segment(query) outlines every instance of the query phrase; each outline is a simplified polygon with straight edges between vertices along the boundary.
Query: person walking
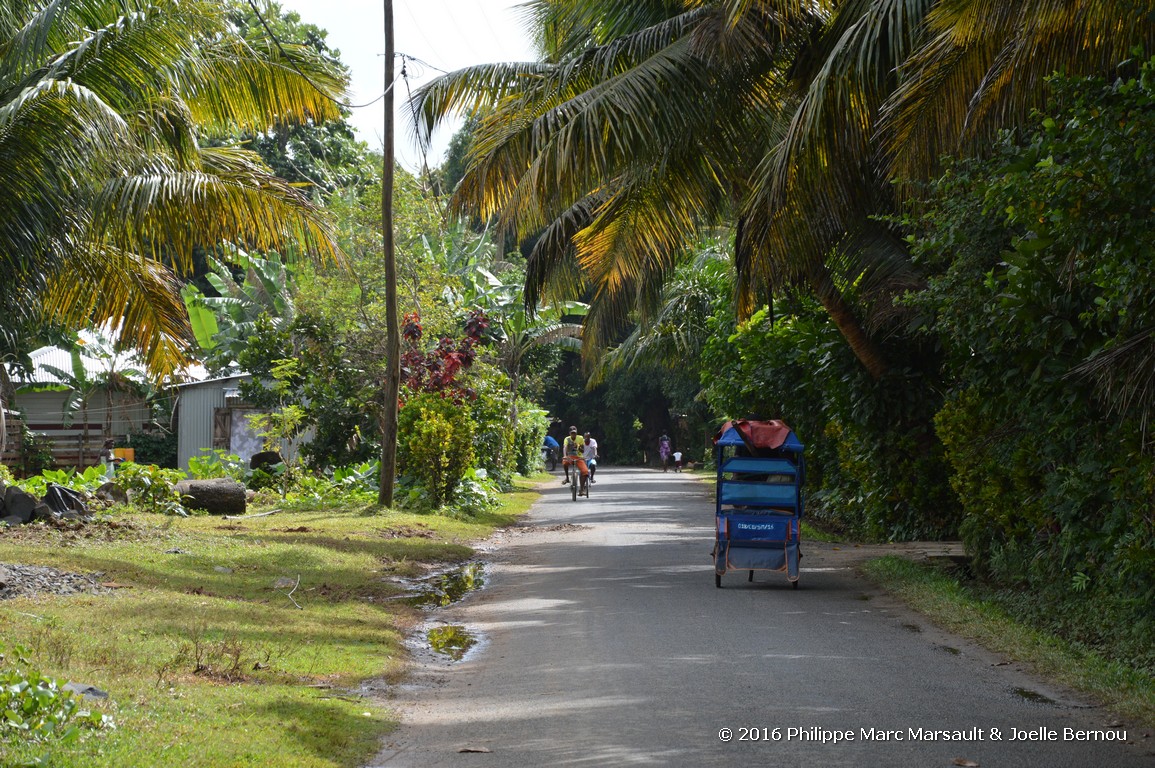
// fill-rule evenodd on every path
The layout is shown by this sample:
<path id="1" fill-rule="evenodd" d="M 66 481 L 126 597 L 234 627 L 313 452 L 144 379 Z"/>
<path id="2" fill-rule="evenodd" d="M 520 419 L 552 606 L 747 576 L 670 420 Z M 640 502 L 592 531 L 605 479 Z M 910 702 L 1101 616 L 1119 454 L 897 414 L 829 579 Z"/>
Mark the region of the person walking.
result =
<path id="1" fill-rule="evenodd" d="M 659 453 L 661 460 L 663 472 L 667 472 L 672 448 L 672 444 L 668 435 L 664 433 L 660 437 L 658 443 Z"/>

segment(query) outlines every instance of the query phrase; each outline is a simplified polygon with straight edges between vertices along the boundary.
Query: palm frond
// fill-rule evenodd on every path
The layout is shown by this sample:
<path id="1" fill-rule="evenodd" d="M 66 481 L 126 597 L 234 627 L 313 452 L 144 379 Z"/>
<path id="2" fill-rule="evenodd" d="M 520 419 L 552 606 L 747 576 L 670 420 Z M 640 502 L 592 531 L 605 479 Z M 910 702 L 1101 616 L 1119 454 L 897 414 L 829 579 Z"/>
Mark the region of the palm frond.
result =
<path id="1" fill-rule="evenodd" d="M 172 273 L 156 262 L 103 244 L 90 250 L 74 249 L 61 269 L 50 278 L 42 303 L 46 318 L 72 327 L 111 324 L 117 328 L 122 343 L 142 351 L 145 363 L 151 373 L 158 378 L 168 375 L 189 361 L 186 353 L 192 338 L 178 283 Z"/>
<path id="2" fill-rule="evenodd" d="M 166 167 L 143 168 L 133 175 L 109 180 L 92 202 L 93 238 L 109 237 L 123 249 L 172 257 L 180 269 L 188 269 L 193 246 L 235 239 L 256 250 L 282 250 L 292 245 L 327 258 L 340 258 L 335 237 L 321 212 L 295 188 L 270 174 L 251 151 L 232 148 L 214 148 L 201 151 L 206 171 L 175 171 Z"/>

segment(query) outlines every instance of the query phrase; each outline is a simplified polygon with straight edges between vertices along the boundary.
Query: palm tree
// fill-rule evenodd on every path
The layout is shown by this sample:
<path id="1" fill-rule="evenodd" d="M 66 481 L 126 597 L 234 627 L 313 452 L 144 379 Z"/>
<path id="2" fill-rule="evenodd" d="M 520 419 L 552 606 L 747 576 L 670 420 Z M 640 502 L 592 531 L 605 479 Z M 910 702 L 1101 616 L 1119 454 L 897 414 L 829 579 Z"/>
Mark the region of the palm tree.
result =
<path id="1" fill-rule="evenodd" d="M 299 244 L 313 252 L 335 254 L 335 246 L 320 213 L 303 194 L 275 177 L 253 152 L 220 143 L 236 130 L 262 131 L 280 122 L 339 118 L 335 97 L 343 94 L 344 74 L 322 66 L 308 47 L 248 44 L 228 25 L 226 4 L 210 0 L 10 0 L 0 7 L 0 179 L 0 325 L 16 321 L 55 322 L 68 326 L 111 323 L 125 343 L 142 350 L 149 369 L 159 376 L 181 362 L 190 333 L 172 269 L 188 270 L 193 246 L 232 240 L 260 249 Z"/>
<path id="2" fill-rule="evenodd" d="M 888 366 L 864 318 L 870 308 L 847 301 L 847 289 L 880 297 L 875 306 L 889 310 L 888 296 L 914 279 L 902 240 L 878 216 L 895 213 L 899 202 L 890 177 L 925 178 L 942 151 L 979 151 L 992 132 L 1023 117 L 1043 100 L 1042 78 L 1058 67 L 1085 72 L 1107 69 L 1134 44 L 1155 42 L 1148 18 L 1121 0 L 1031 0 L 1019 4 L 979 0 L 767 0 L 635 3 L 624 0 L 540 0 L 531 4 L 545 59 L 535 63 L 481 65 L 446 75 L 417 93 L 414 104 L 424 130 L 459 110 L 479 118 L 467 170 L 452 199 L 458 209 L 481 217 L 497 216 L 521 237 L 539 236 L 530 261 L 528 303 L 539 289 L 565 296 L 584 289 L 593 296 L 587 339 L 603 343 L 633 310 L 652 306 L 664 278 L 703 229 L 726 224 L 733 232 L 739 309 L 747 313 L 772 290 L 787 283 L 804 284 L 814 292 L 872 377 L 882 377 Z"/>
<path id="3" fill-rule="evenodd" d="M 754 309 L 753 289 L 758 279 L 767 285 L 805 279 L 820 289 L 836 321 L 868 352 L 868 338 L 841 299 L 829 272 L 782 260 L 791 270 L 763 270 L 765 233 L 751 227 L 759 220 L 744 213 L 756 160 L 783 137 L 796 96 L 787 72 L 815 31 L 828 23 L 831 9 L 822 3 L 646 3 L 648 4 L 574 2 L 535 3 L 549 58 L 536 64 L 480 66 L 446 76 L 417 94 L 417 104 L 426 128 L 454 109 L 480 114 L 470 166 L 452 200 L 458 208 L 480 216 L 497 215 L 520 236 L 540 235 L 530 258 L 528 303 L 542 290 L 560 296 L 586 289 L 592 296 L 588 333 L 594 349 L 608 341 L 634 310 L 649 314 L 659 297 L 662 282 L 707 228 L 728 225 L 734 239 L 745 312 Z"/>

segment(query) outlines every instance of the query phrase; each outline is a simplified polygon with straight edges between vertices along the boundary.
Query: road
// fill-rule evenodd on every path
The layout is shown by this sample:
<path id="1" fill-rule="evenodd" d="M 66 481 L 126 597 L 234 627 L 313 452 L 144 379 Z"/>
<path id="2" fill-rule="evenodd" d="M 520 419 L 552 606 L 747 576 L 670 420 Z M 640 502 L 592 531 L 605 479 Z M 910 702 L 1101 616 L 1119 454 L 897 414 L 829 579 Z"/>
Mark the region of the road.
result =
<path id="1" fill-rule="evenodd" d="M 942 632 L 854 574 L 854 550 L 804 541 L 800 589 L 792 590 L 784 575 L 729 573 L 715 589 L 712 564 L 712 487 L 684 474 L 605 468 L 589 499 L 572 502 L 567 487 L 550 486 L 523 525 L 500 534 L 487 554 L 487 587 L 458 604 L 432 612 L 432 621 L 464 624 L 483 639 L 461 662 L 439 661 L 429 653 L 394 702 L 404 720 L 372 765 L 376 768 L 576 766 L 1025 766 L 1081 768 L 1155 765 L 1154 740 L 959 637 Z M 1132 743 L 1075 741 L 1079 731 L 1128 738 Z"/>

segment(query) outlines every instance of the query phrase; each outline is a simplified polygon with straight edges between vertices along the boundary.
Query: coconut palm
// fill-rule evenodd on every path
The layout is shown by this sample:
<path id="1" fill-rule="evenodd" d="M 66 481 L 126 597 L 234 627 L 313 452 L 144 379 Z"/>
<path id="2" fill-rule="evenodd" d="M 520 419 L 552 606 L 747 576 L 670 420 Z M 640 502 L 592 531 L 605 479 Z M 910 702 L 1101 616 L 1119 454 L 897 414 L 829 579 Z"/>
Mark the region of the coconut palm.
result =
<path id="1" fill-rule="evenodd" d="M 339 118 L 334 98 L 343 92 L 344 75 L 320 65 L 307 47 L 246 44 L 228 22 L 226 5 L 210 0 L 5 0 L 0 6 L 0 205 L 0 325 L 22 318 L 74 326 L 111 323 L 125 343 L 142 350 L 149 369 L 160 375 L 180 363 L 190 333 L 173 272 L 190 268 L 192 247 L 232 240 L 260 250 L 297 243 L 314 252 L 336 252 L 320 214 L 303 194 L 273 176 L 255 154 L 224 142 L 235 131 L 265 131 L 278 122 Z"/>
<path id="2" fill-rule="evenodd" d="M 1057 68 L 1095 72 L 1111 66 L 1136 42 L 1155 43 L 1147 17 L 1122 0 L 1029 0 L 1018 4 L 983 0 L 744 0 L 627 2 L 623 0 L 542 0 L 530 4 L 545 57 L 541 62 L 478 66 L 447 75 L 421 91 L 414 102 L 426 130 L 455 110 L 479 117 L 467 171 L 452 199 L 460 211 L 499 218 L 521 236 L 539 235 L 529 268 L 530 302 L 536 289 L 591 292 L 590 340 L 604 341 L 631 310 L 650 305 L 671 268 L 702 229 L 723 224 L 732 227 L 741 310 L 748 312 L 776 286 L 797 282 L 812 289 L 868 371 L 877 379 L 888 367 L 863 317 L 870 306 L 847 301 L 849 287 L 887 311 L 889 295 L 915 279 L 899 237 L 878 217 L 896 212 L 898 199 L 889 179 L 894 172 L 916 180 L 931 174 L 940 151 L 978 151 L 995 129 L 1014 124 L 1043 99 L 1042 77 Z"/>
<path id="3" fill-rule="evenodd" d="M 802 279 L 812 284 L 866 362 L 877 358 L 822 260 L 782 258 L 767 270 L 765 221 L 744 211 L 757 161 L 781 141 L 798 98 L 788 73 L 804 53 L 814 30 L 830 24 L 831 4 L 782 2 L 648 3 L 644 13 L 634 3 L 536 3 L 550 58 L 536 64 L 477 67 L 444 77 L 418 94 L 417 106 L 429 127 L 455 108 L 480 114 L 470 167 L 452 199 L 459 208 L 481 216 L 497 215 L 522 236 L 541 234 L 530 258 L 528 303 L 539 288 L 560 294 L 585 289 L 593 296 L 588 338 L 596 344 L 609 340 L 632 311 L 654 307 L 664 280 L 706 228 L 729 225 L 733 234 L 745 311 L 755 307 L 754 287 Z"/>

